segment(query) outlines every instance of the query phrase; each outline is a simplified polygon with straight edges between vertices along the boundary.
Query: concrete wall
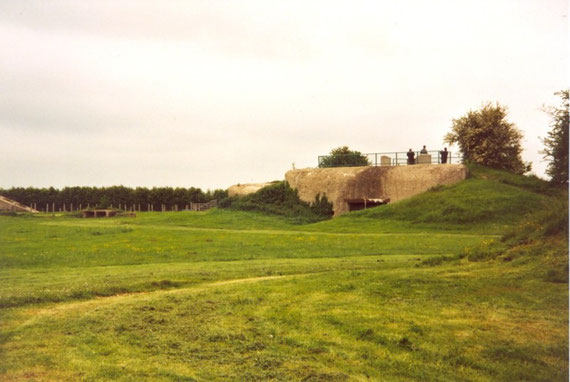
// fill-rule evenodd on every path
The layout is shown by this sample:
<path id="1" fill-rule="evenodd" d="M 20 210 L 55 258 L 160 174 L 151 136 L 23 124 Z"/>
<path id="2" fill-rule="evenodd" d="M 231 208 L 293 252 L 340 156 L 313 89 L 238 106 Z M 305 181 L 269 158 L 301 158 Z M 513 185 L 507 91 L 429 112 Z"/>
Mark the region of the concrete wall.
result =
<path id="1" fill-rule="evenodd" d="M 362 167 L 314 168 L 287 171 L 285 178 L 290 186 L 297 189 L 302 200 L 309 202 L 313 201 L 317 193 L 326 194 L 327 198 L 332 202 L 335 216 L 348 212 L 348 204 L 343 200 L 363 198 L 373 199 L 378 198 L 390 198 L 391 203 L 422 193 L 435 186 L 451 184 L 464 180 L 467 176 L 467 170 L 465 166 L 457 164 L 434 165 L 429 164 L 407 166 L 377 167 L 370 166 Z"/>
<path id="2" fill-rule="evenodd" d="M 260 189 L 270 185 L 274 183 L 270 182 L 267 182 L 265 183 L 254 183 L 234 185 L 228 188 L 228 196 L 236 196 L 234 195 L 242 196 L 257 192 Z"/>

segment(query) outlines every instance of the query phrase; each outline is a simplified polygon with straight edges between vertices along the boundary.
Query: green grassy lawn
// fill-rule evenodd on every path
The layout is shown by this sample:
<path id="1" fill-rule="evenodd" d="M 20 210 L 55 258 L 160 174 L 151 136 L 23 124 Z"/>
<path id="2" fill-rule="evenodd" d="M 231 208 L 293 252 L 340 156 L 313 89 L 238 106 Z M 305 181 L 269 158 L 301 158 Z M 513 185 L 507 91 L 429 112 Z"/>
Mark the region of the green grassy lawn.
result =
<path id="1" fill-rule="evenodd" d="M 567 239 L 556 235 L 542 242 L 524 242 L 506 256 L 473 262 L 463 255 L 501 242 L 501 236 L 527 216 L 552 204 L 559 195 L 535 182 L 476 168 L 473 178 L 458 185 L 434 190 L 410 200 L 310 225 L 297 225 L 284 218 L 239 211 L 213 210 L 207 212 L 143 213 L 134 218 L 83 220 L 68 216 L 0 216 L 0 380 L 179 380 L 196 381 L 291 380 L 320 381 L 368 380 L 523 380 L 568 381 L 568 283 L 548 272 L 567 265 Z M 487 192 L 488 203 L 480 202 L 484 195 L 473 191 Z"/>

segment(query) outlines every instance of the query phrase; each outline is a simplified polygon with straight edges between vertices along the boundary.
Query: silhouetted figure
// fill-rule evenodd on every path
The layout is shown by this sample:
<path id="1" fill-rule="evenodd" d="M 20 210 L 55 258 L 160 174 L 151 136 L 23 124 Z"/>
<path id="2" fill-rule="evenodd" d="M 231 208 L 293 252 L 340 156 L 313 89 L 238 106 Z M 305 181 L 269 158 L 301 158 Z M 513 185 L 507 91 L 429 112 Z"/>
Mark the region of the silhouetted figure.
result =
<path id="1" fill-rule="evenodd" d="M 440 151 L 441 161 L 442 164 L 446 164 L 447 163 L 448 153 L 447 148 L 443 148 L 445 149 L 442 151 Z"/>
<path id="2" fill-rule="evenodd" d="M 407 163 L 408 165 L 412 165 L 415 164 L 415 154 L 412 150 L 411 148 L 410 148 L 407 154 L 407 159 L 408 157 Z"/>
<path id="3" fill-rule="evenodd" d="M 424 145 L 421 151 L 420 150 L 420 154 L 428 154 L 428 152 L 425 145 Z"/>

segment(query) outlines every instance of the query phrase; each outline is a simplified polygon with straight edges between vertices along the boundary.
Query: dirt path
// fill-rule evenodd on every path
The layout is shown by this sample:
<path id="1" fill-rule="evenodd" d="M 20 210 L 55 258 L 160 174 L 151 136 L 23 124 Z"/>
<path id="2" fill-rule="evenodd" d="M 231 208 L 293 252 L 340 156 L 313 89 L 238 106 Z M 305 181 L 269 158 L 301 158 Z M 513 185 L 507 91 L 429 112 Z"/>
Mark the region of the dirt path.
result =
<path id="1" fill-rule="evenodd" d="M 104 306 L 108 306 L 163 295 L 169 295 L 189 293 L 199 293 L 213 288 L 240 284 L 260 282 L 270 280 L 307 276 L 314 273 L 308 274 L 301 274 L 270 276 L 265 276 L 237 279 L 223 280 L 191 287 L 168 290 L 159 290 L 117 294 L 112 296 L 96 297 L 86 301 L 79 301 L 64 303 L 58 303 L 55 305 L 47 308 L 33 309 L 27 309 L 22 312 L 24 322 L 12 328 L 22 328 L 32 325 L 38 321 L 45 317 L 55 317 L 62 316 L 69 312 L 77 310 L 89 310 Z M 16 321 L 21 322 L 21 318 Z"/>
<path id="2" fill-rule="evenodd" d="M 245 234 L 289 235 L 337 236 L 346 237 L 344 236 L 357 237 L 375 237 L 398 236 L 404 235 L 409 236 L 426 236 L 449 237 L 488 237 L 490 238 L 502 236 L 497 234 L 480 233 L 442 232 L 424 232 L 420 231 L 416 232 L 334 232 L 312 231 L 293 230 L 253 229 L 243 229 L 195 227 L 187 226 L 165 225 L 129 224 L 116 224 L 116 222 L 109 223 L 99 222 L 90 222 L 92 221 L 81 224 L 74 222 L 46 222 L 40 224 L 54 226 L 62 226 L 88 228 L 116 228 L 147 229 L 173 231 L 221 232 Z"/>

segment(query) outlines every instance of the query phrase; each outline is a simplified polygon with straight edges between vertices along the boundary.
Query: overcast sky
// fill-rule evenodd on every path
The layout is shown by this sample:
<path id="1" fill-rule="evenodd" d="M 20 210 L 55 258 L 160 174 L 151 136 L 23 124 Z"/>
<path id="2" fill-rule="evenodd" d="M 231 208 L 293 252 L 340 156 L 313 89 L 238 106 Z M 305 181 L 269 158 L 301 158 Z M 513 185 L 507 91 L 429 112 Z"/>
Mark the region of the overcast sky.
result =
<path id="1" fill-rule="evenodd" d="M 534 173 L 543 177 L 545 165 L 539 152 L 550 123 L 541 106 L 560 103 L 553 93 L 569 86 L 568 0 L 384 1 L 170 1 L 112 0 L 26 1 L 0 1 L 0 187 L 25 186 L 166 186 L 226 188 L 232 184 L 282 179 L 287 169 L 317 166 L 317 157 L 341 145 L 366 153 L 426 148 L 441 149 L 452 120 L 490 100 L 509 107 L 509 120 L 525 133 L 523 160 L 533 162 Z"/>

